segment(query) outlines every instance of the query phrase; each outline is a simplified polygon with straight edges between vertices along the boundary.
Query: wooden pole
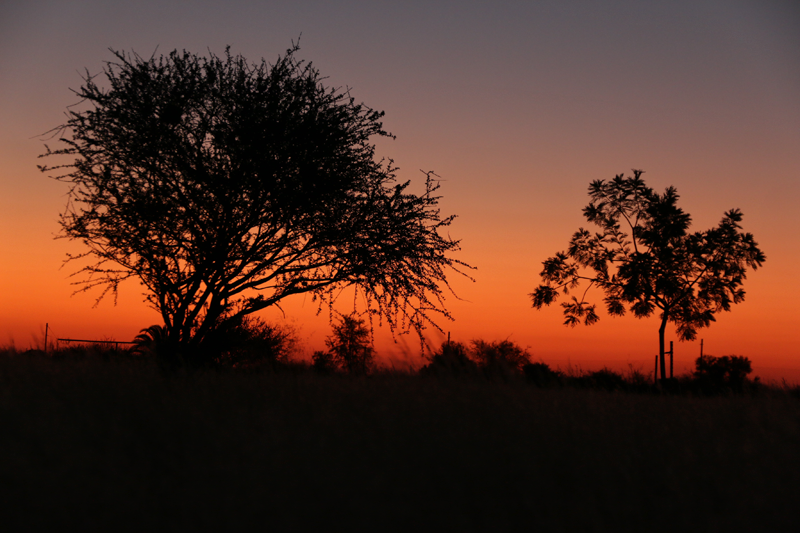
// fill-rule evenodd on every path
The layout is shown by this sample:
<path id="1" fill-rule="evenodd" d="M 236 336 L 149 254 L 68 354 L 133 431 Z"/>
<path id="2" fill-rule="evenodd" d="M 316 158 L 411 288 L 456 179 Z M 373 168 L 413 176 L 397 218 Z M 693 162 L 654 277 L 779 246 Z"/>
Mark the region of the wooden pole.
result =
<path id="1" fill-rule="evenodd" d="M 673 341 L 670 341 L 670 379 L 674 378 L 673 377 L 673 367 L 674 369 L 673 362 L 673 354 L 674 356 L 673 347 Z"/>
<path id="2" fill-rule="evenodd" d="M 47 352 L 47 343 L 48 337 L 49 323 L 46 323 L 45 337 L 44 340 L 44 349 L 45 355 Z"/>

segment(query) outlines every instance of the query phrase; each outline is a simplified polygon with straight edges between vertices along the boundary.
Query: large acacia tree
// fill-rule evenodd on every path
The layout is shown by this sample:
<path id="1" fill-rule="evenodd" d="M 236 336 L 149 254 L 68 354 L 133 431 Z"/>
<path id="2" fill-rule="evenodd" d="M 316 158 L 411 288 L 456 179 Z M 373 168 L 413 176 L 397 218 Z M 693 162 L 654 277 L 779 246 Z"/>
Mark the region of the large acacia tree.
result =
<path id="1" fill-rule="evenodd" d="M 87 74 L 77 94 L 82 102 L 68 110 L 66 124 L 54 130 L 63 146 L 42 156 L 72 156 L 70 162 L 40 169 L 71 185 L 68 205 L 60 220 L 64 236 L 83 242 L 88 251 L 70 258 L 87 260 L 79 272 L 82 289 L 103 288 L 100 298 L 129 278 L 137 278 L 147 288 L 146 299 L 162 315 L 168 339 L 181 345 L 196 345 L 223 327 L 298 293 L 312 293 L 319 301 L 331 303 L 342 286 L 355 285 L 366 297 L 371 309 L 394 326 L 421 331 L 435 313 L 449 317 L 442 303 L 447 271 L 465 265 L 447 255 L 458 249 L 458 241 L 440 233 L 455 217 L 440 217 L 436 180 L 427 172 L 424 193 L 411 194 L 408 182 L 397 183 L 393 161 L 376 158 L 372 137 L 392 137 L 382 126 L 383 114 L 355 101 L 346 90 L 326 87 L 317 69 L 295 58 L 296 45 L 274 63 L 248 63 L 242 56 L 202 57 L 184 51 L 147 59 L 134 54 L 112 51 L 115 57 L 97 77 Z"/>
<path id="2" fill-rule="evenodd" d="M 745 291 L 741 288 L 748 266 L 756 270 L 766 259 L 751 234 L 741 231 L 742 214 L 737 208 L 726 212 L 718 226 L 705 231 L 689 232 L 691 217 L 676 205 L 679 197 L 674 187 L 667 188 L 663 194 L 656 193 L 643 182 L 641 170 L 634 170 L 633 177 L 616 176 L 612 181 L 597 180 L 589 186 L 590 203 L 583 211 L 587 221 L 601 228 L 595 234 L 581 227 L 572 237 L 568 249 L 544 261 L 541 276 L 543 283 L 531 295 L 535 309 L 553 303 L 559 296 L 581 288 L 580 297 L 572 296 L 570 301 L 562 303 L 566 325 L 593 324 L 599 319 L 595 306 L 585 299 L 590 288 L 595 287 L 603 291 L 608 314 L 622 317 L 628 308 L 639 318 L 650 317 L 657 309 L 660 313 L 659 348 L 661 379 L 666 378 L 665 348 L 665 331 L 668 323 L 674 323 L 680 340 L 694 340 L 698 328 L 709 326 L 719 311 L 729 311 L 732 305 L 744 301 Z"/>

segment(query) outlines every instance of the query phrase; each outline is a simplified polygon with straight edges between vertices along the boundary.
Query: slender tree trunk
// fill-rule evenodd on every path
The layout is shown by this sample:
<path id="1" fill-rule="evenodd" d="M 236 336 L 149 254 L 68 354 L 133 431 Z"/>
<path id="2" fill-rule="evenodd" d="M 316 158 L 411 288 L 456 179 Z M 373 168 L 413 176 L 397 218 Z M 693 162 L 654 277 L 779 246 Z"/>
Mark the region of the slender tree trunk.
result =
<path id="1" fill-rule="evenodd" d="M 665 350 L 665 332 L 668 319 L 668 315 L 665 310 L 662 317 L 662 321 L 659 330 L 659 354 L 660 366 L 661 380 L 662 386 L 666 381 L 666 373 Z"/>

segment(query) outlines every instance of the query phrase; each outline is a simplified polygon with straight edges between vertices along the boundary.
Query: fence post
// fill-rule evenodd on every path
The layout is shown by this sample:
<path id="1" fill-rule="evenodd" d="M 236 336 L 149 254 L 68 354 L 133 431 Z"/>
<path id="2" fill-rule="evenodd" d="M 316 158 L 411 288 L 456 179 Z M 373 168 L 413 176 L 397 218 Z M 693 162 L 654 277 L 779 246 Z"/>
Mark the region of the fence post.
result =
<path id="1" fill-rule="evenodd" d="M 674 354 L 673 349 L 673 341 L 670 341 L 670 379 L 674 378 L 673 377 L 673 358 Z"/>

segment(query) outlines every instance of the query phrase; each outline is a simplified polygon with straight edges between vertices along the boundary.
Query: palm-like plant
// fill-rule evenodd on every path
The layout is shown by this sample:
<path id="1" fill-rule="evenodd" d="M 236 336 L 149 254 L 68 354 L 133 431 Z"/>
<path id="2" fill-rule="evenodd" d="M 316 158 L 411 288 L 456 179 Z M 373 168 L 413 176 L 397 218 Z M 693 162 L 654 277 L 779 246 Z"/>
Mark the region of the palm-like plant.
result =
<path id="1" fill-rule="evenodd" d="M 134 344 L 131 352 L 138 355 L 155 355 L 153 356 L 163 355 L 165 345 L 167 341 L 167 336 L 165 328 L 160 325 L 152 325 L 148 327 L 141 329 L 139 334 L 133 340 Z"/>

